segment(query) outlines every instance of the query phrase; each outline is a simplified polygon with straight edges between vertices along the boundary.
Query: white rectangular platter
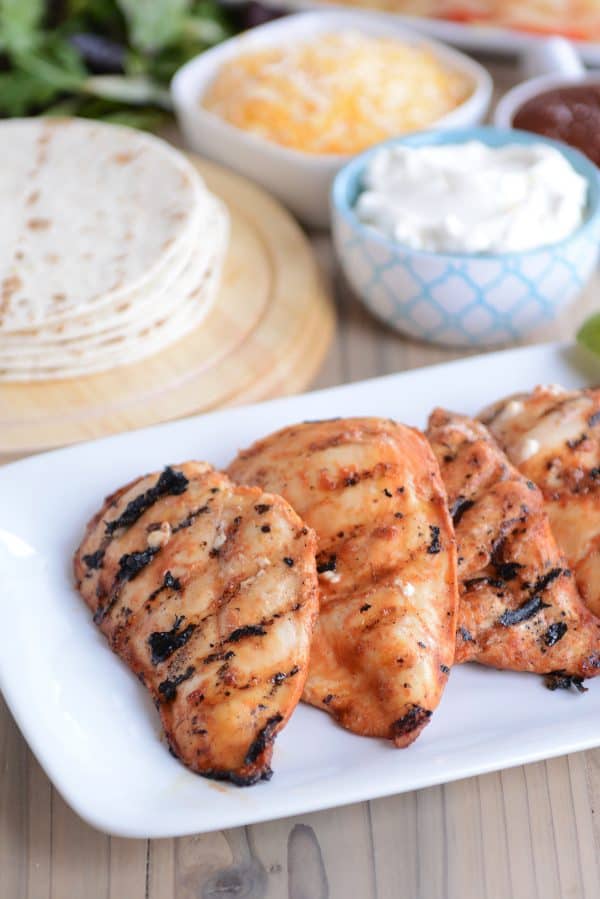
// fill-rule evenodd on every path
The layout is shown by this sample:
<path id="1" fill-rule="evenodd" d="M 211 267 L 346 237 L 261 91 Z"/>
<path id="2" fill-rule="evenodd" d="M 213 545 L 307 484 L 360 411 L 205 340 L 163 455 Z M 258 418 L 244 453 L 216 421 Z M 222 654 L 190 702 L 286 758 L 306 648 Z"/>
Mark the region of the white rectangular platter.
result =
<path id="1" fill-rule="evenodd" d="M 29 745 L 65 800 L 89 823 L 113 834 L 141 837 L 165 837 L 237 826 L 406 791 L 600 745 L 600 682 L 588 682 L 589 692 L 547 691 L 538 676 L 500 672 L 472 665 L 454 668 L 441 704 L 420 739 L 407 750 L 396 750 L 386 742 L 347 734 L 321 711 L 300 705 L 275 745 L 272 781 L 249 788 L 218 784 L 189 773 L 170 755 L 160 736 L 159 719 L 145 690 L 108 647 L 72 586 L 71 557 L 86 523 L 108 492 L 142 473 L 191 458 L 206 459 L 220 467 L 228 463 L 239 447 L 281 426 L 298 420 L 355 415 L 382 415 L 422 427 L 431 408 L 438 404 L 470 414 L 497 397 L 547 381 L 573 386 L 600 380 L 600 364 L 573 348 L 547 345 L 488 355 L 254 406 L 213 413 L 34 457 L 0 469 L 0 613 L 5 628 L 0 655 L 0 688 Z"/>
<path id="2" fill-rule="evenodd" d="M 309 10 L 327 10 L 333 7 L 362 12 L 366 15 L 375 14 L 389 15 L 404 25 L 438 40 L 475 53 L 489 53 L 510 56 L 523 53 L 540 41 L 546 39 L 552 35 L 536 34 L 494 26 L 456 22 L 447 20 L 387 12 L 376 9 L 363 8 L 334 1 L 326 2 L 319 0 L 263 0 L 264 5 L 292 11 Z M 591 66 L 600 66 L 600 43 L 591 41 L 572 41 L 584 63 Z M 242 0 L 227 0 L 232 4 Z"/>

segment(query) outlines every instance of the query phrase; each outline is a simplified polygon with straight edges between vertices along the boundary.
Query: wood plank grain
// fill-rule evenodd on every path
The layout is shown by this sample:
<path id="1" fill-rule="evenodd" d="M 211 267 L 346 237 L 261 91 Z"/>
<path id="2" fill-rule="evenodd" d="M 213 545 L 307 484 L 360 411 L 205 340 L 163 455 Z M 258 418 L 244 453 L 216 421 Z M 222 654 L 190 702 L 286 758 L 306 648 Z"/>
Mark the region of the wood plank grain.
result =
<path id="1" fill-rule="evenodd" d="M 407 896 L 417 896 L 422 881 L 423 873 L 420 869 L 418 853 L 418 827 L 417 806 L 429 805 L 429 812 L 425 814 L 429 828 L 428 845 L 443 845 L 443 820 L 440 788 L 429 790 L 376 800 L 369 803 L 371 820 L 375 875 L 378 899 L 397 899 L 399 883 Z M 423 821 L 423 807 L 419 819 Z M 442 882 L 443 877 L 439 877 L 438 884 Z"/>
<path id="2" fill-rule="evenodd" d="M 145 899 L 146 893 L 146 872 L 148 841 L 111 837 L 109 848 L 109 872 L 108 895 L 109 899 Z"/>
<path id="3" fill-rule="evenodd" d="M 331 246 L 331 241 L 328 235 L 322 233 L 312 238 L 312 245 L 315 253 L 321 276 L 325 283 L 327 292 L 332 299 L 336 313 L 337 325 L 332 338 L 329 350 L 322 365 L 312 384 L 312 389 L 320 389 L 344 383 L 343 357 L 345 338 L 345 326 L 343 305 L 343 292 L 340 287 L 337 275 L 337 268 Z"/>
<path id="4" fill-rule="evenodd" d="M 525 781 L 525 770 L 520 767 L 501 772 L 500 776 L 504 803 L 508 848 L 508 860 L 511 883 L 511 895 L 523 899 L 527 896 L 539 897 L 536 883 L 534 853 L 531 832 L 531 815 Z M 553 891 L 549 895 L 555 897 Z"/>
<path id="5" fill-rule="evenodd" d="M 572 897 L 598 895 L 598 892 L 586 892 L 586 885 L 589 881 L 591 872 L 586 872 L 585 878 L 582 869 L 576 819 L 577 808 L 574 803 L 568 756 L 546 761 L 547 782 L 553 821 L 560 890 L 560 896 Z M 564 846 L 571 847 L 566 852 Z M 589 839 L 590 834 L 584 838 Z"/>
<path id="6" fill-rule="evenodd" d="M 592 811 L 590 807 L 585 757 L 583 753 L 567 757 L 567 763 L 570 782 L 576 832 L 576 838 L 583 891 L 585 896 L 600 896 L 600 864 L 595 842 Z"/>
<path id="7" fill-rule="evenodd" d="M 252 860 L 247 858 L 246 846 L 242 848 L 242 857 L 238 859 L 234 856 L 234 852 L 224 833 L 215 833 L 182 838 L 174 842 L 175 865 L 174 872 L 174 896 L 178 899 L 196 899 L 199 895 L 206 899 L 221 899 L 238 894 L 251 897 L 257 895 L 256 886 L 261 884 L 261 873 L 252 866 Z M 243 829 L 239 829 L 239 835 L 245 845 Z"/>
<path id="8" fill-rule="evenodd" d="M 57 792 L 53 790 L 52 809 L 52 860 L 50 881 L 51 885 L 50 895 L 51 899 L 66 899 L 66 897 L 81 897 L 85 899 L 105 899 L 109 894 L 110 872 L 110 838 L 87 825 L 72 811 Z"/>
<path id="9" fill-rule="evenodd" d="M 379 340 L 384 330 L 349 292 L 342 289 L 340 295 L 343 325 L 342 368 L 344 382 L 351 382 L 385 373 L 381 364 L 381 355 L 379 351 Z"/>
<path id="10" fill-rule="evenodd" d="M 27 871 L 29 861 L 29 836 L 27 830 L 27 757 L 25 745 L 2 698 L 0 696 L 0 876 L 6 897 L 26 897 Z"/>
<path id="11" fill-rule="evenodd" d="M 442 793 L 444 798 L 445 830 L 447 845 L 447 893 L 450 899 L 459 899 L 464 895 L 465 885 L 465 873 L 469 871 L 469 880 L 481 890 L 485 886 L 481 812 L 477 780 L 472 778 L 468 780 L 448 784 L 442 787 Z"/>
<path id="12" fill-rule="evenodd" d="M 588 795 L 590 802 L 590 811 L 592 818 L 592 823 L 596 854 L 596 859 L 600 858 L 600 749 L 587 751 L 584 755 L 586 771 L 586 778 Z"/>
<path id="13" fill-rule="evenodd" d="M 175 847 L 176 841 L 171 839 L 149 841 L 146 876 L 146 899 L 172 899 L 175 895 Z"/>
<path id="14" fill-rule="evenodd" d="M 547 782 L 547 772 L 544 763 L 537 763 L 521 769 L 515 769 L 512 780 L 514 791 L 506 790 L 506 816 L 509 833 L 514 815 L 526 816 L 528 836 L 525 847 L 520 846 L 518 839 L 511 840 L 511 871 L 519 872 L 523 866 L 528 866 L 533 873 L 537 897 L 558 897 L 560 884 L 557 860 L 557 850 L 552 812 Z M 523 885 L 524 889 L 531 888 L 531 882 L 527 878 Z M 502 776 L 508 785 L 508 780 Z"/>
<path id="15" fill-rule="evenodd" d="M 24 747 L 27 763 L 27 795 L 26 802 L 28 823 L 27 836 L 28 852 L 26 870 L 27 883 L 26 893 L 27 899 L 50 899 L 52 856 L 52 817 L 53 789 L 41 767 L 30 751 Z"/>
<path id="16" fill-rule="evenodd" d="M 303 816 L 297 820 L 312 831 L 321 853 L 325 878 L 331 897 L 357 896 L 363 899 L 373 899 L 376 895 L 368 803 L 354 805 Z M 306 851 L 308 831 L 304 831 L 304 836 L 297 832 L 295 841 L 291 834 L 288 852 L 288 862 L 295 871 L 295 877 L 290 880 L 290 887 L 295 886 L 299 899 L 303 896 L 296 885 L 301 883 L 300 846 Z M 316 869 L 316 853 L 313 840 L 313 870 Z M 296 899 L 296 895 L 290 891 L 290 899 Z"/>
<path id="17" fill-rule="evenodd" d="M 331 894 L 322 851 L 313 828 L 307 823 L 295 823 L 289 833 L 287 854 L 288 888 L 288 899 L 327 899 Z"/>
<path id="18" fill-rule="evenodd" d="M 264 894 L 265 899 L 275 899 L 279 896 L 287 896 L 288 892 L 290 841 L 295 819 L 291 819 L 284 821 L 267 822 L 245 828 L 244 833 L 247 844 L 247 849 L 257 866 L 263 872 Z M 313 886 L 315 882 L 315 872 L 319 867 L 320 851 L 314 852 L 310 844 L 304 862 L 307 869 L 306 878 Z M 307 844 L 302 843 L 305 850 Z"/>
<path id="19" fill-rule="evenodd" d="M 501 775 L 497 772 L 477 778 L 477 785 L 479 796 L 483 862 L 484 894 L 487 899 L 494 899 L 512 895 L 512 889 L 508 849 L 508 826 L 506 817 Z"/>

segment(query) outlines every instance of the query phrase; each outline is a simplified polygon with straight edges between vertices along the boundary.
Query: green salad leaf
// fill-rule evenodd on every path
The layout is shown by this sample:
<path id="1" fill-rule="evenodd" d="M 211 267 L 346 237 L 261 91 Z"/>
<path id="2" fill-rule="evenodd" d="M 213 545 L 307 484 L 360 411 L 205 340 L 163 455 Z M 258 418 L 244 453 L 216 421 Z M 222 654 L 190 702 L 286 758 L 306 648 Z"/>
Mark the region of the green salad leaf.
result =
<path id="1" fill-rule="evenodd" d="M 0 0 L 0 46 L 5 53 L 16 53 L 20 54 L 32 52 L 38 43 L 41 24 L 45 9 L 44 0 Z"/>
<path id="2" fill-rule="evenodd" d="M 4 117 L 21 117 L 30 114 L 32 109 L 42 109 L 54 100 L 57 95 L 56 90 L 50 85 L 31 77 L 28 73 L 21 71 L 0 72 L 0 115 Z"/>
<path id="3" fill-rule="evenodd" d="M 194 56 L 233 34 L 231 24 L 216 0 L 45 0 L 0 0 L 0 118 L 44 114 L 92 117 L 153 130 L 164 125 L 171 110 L 169 83 L 176 70 Z"/>
<path id="4" fill-rule="evenodd" d="M 155 105 L 163 109 L 171 110 L 172 105 L 169 91 L 161 87 L 155 82 L 145 76 L 129 77 L 114 75 L 105 75 L 103 76 L 93 76 L 86 79 L 82 86 L 82 90 L 93 95 L 134 105 Z"/>
<path id="5" fill-rule="evenodd" d="M 187 10 L 189 6 L 189 0 L 118 0 L 118 4 L 123 13 L 128 24 L 130 40 L 133 47 L 144 52 L 154 52 L 171 43 L 181 32 Z"/>
<path id="6" fill-rule="evenodd" d="M 44 39 L 37 52 L 17 57 L 19 70 L 29 75 L 31 79 L 51 87 L 56 91 L 77 91 L 83 84 L 87 77 L 87 72 L 76 51 L 70 44 L 59 37 L 50 36 Z"/>
<path id="7" fill-rule="evenodd" d="M 87 77 L 87 72 L 77 54 L 69 44 L 54 36 L 40 35 L 35 52 L 27 52 L 20 50 L 14 54 L 12 67 L 6 71 L 0 72 L 0 117 L 23 116 L 44 110 L 47 105 L 65 92 L 79 91 Z"/>

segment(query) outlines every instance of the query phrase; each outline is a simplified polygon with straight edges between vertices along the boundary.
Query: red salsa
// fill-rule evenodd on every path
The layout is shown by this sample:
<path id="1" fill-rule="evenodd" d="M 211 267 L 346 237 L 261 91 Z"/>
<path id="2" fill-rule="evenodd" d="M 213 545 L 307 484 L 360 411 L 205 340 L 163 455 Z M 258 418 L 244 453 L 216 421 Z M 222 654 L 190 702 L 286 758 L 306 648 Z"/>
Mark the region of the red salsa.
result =
<path id="1" fill-rule="evenodd" d="M 596 84 L 582 84 L 553 89 L 537 95 L 526 102 L 519 108 L 513 118 L 513 125 L 518 128 L 563 141 L 578 149 L 590 158 L 596 165 L 600 166 L 600 82 Z"/>

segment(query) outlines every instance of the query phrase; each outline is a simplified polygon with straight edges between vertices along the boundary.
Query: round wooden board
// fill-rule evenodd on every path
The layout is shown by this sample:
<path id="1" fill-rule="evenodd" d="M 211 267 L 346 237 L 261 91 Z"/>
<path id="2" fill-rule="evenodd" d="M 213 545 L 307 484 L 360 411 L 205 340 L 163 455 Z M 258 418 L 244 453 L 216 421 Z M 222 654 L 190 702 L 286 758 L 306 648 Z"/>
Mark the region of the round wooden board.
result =
<path id="1" fill-rule="evenodd" d="M 333 335 L 334 310 L 323 286 L 309 243 L 290 215 L 263 191 L 246 180 L 214 164 L 192 158 L 211 190 L 227 204 L 231 219 L 231 238 L 219 295 L 211 312 L 198 329 L 162 352 L 138 363 L 82 378 L 0 386 L 0 453 L 20 454 L 72 443 L 180 417 L 186 414 L 296 392 L 307 386 L 321 363 Z"/>

